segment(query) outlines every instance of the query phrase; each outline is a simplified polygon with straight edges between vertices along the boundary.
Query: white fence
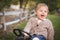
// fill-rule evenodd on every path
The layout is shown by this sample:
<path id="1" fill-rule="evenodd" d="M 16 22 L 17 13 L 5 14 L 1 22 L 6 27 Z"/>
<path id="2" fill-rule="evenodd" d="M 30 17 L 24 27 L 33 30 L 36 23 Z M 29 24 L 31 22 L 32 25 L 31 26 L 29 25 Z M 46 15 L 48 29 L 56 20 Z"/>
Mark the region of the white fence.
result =
<path id="1" fill-rule="evenodd" d="M 15 20 L 10 22 L 5 22 L 3 23 L 4 25 L 4 31 L 6 31 L 7 26 L 10 25 L 14 24 L 22 20 L 27 19 L 25 18 L 29 16 L 26 14 L 29 14 L 24 12 L 16 11 L 11 11 L 9 12 L 4 12 L 4 16 L 14 15 L 20 15 L 20 18 L 20 19 Z M 30 14 L 29 12 L 30 17 L 33 16 L 34 16 L 34 14 Z M 3 25 L 0 24 L 0 30 L 3 26 Z M 0 13 L 0 16 L 3 16 L 3 13 Z M 26 15 L 23 17 L 21 15 L 23 15 L 23 13 Z M 4 17 L 4 18 L 5 18 L 6 17 Z M 5 20 L 4 19 L 4 21 L 5 21 Z"/>

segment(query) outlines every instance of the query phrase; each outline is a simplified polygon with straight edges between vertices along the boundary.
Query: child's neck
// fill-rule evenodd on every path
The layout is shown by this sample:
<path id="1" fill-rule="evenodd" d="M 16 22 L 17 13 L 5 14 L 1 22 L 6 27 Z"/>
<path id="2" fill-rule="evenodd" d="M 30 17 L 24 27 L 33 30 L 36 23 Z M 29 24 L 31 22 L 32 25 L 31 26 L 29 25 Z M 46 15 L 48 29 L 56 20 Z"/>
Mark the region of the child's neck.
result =
<path id="1" fill-rule="evenodd" d="M 37 19 L 43 21 L 47 19 L 45 18 L 46 19 L 41 19 L 37 18 Z"/>

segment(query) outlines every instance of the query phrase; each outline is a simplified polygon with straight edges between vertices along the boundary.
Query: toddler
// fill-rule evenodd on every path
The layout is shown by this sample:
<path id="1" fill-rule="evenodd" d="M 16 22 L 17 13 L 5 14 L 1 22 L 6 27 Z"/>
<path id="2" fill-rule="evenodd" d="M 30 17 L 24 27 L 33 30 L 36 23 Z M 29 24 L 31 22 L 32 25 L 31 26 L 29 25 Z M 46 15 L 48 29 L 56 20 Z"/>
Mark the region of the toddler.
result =
<path id="1" fill-rule="evenodd" d="M 54 40 L 54 31 L 53 26 L 50 20 L 46 18 L 48 14 L 49 10 L 48 11 L 48 6 L 44 3 L 39 3 L 36 7 L 35 12 L 36 16 L 35 17 L 31 17 L 28 22 L 25 28 L 24 27 L 24 31 L 29 32 L 27 33 L 31 33 L 31 35 L 35 34 L 39 35 L 43 35 L 46 39 L 47 40 Z"/>

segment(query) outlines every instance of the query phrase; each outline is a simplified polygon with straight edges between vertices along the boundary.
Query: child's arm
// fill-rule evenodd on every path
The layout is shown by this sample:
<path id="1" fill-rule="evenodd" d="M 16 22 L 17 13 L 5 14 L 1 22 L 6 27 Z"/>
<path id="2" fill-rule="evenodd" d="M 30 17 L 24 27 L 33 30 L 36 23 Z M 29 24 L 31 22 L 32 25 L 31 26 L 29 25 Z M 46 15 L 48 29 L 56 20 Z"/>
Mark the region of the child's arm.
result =
<path id="1" fill-rule="evenodd" d="M 48 33 L 48 40 L 54 40 L 54 31 L 53 26 L 50 20 L 49 22 Z"/>
<path id="2" fill-rule="evenodd" d="M 24 31 L 28 32 L 28 34 L 30 30 L 32 25 L 31 26 L 32 22 L 32 18 L 30 19 L 29 20 L 25 28 L 24 27 Z"/>

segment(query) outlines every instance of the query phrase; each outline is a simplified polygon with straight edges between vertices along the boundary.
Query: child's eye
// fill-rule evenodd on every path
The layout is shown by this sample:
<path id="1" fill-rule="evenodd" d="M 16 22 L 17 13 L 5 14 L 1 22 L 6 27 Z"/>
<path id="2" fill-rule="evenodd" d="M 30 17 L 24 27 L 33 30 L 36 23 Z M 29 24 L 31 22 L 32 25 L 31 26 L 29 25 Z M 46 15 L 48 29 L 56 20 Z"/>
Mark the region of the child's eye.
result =
<path id="1" fill-rule="evenodd" d="M 46 10 L 45 12 L 47 12 Z"/>
<path id="2" fill-rule="evenodd" d="M 46 13 L 48 11 L 43 11 Z"/>
<path id="3" fill-rule="evenodd" d="M 42 12 L 42 10 L 39 11 Z"/>

